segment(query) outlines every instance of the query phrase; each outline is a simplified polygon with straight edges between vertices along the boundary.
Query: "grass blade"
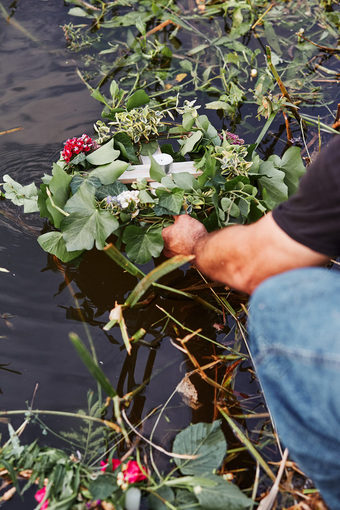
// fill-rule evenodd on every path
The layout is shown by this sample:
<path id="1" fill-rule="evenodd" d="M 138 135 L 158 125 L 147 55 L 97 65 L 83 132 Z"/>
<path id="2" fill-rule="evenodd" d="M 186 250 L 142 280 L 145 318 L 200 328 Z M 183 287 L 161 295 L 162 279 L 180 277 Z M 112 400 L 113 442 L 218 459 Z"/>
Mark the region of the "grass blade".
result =
<path id="1" fill-rule="evenodd" d="M 251 442 L 234 421 L 222 408 L 218 406 L 218 410 L 228 423 L 237 437 L 247 448 L 249 452 L 256 459 L 259 464 L 270 478 L 275 482 L 276 477 L 268 465 Z"/>
<path id="2" fill-rule="evenodd" d="M 79 336 L 74 333 L 70 333 L 69 337 L 71 341 L 78 353 L 83 362 L 86 366 L 91 374 L 109 396 L 113 397 L 117 395 L 117 393 L 102 370 L 94 361 L 91 355 L 79 337 Z"/>
<path id="3" fill-rule="evenodd" d="M 192 255 L 188 256 L 184 255 L 177 255 L 164 262 L 158 266 L 146 275 L 137 285 L 131 293 L 127 299 L 125 303 L 128 306 L 133 307 L 150 287 L 154 283 L 163 276 L 176 269 L 194 258 Z"/>
<path id="4" fill-rule="evenodd" d="M 132 275 L 142 279 L 145 275 L 140 269 L 131 262 L 111 243 L 104 247 L 103 251 L 113 260 L 121 267 Z"/>

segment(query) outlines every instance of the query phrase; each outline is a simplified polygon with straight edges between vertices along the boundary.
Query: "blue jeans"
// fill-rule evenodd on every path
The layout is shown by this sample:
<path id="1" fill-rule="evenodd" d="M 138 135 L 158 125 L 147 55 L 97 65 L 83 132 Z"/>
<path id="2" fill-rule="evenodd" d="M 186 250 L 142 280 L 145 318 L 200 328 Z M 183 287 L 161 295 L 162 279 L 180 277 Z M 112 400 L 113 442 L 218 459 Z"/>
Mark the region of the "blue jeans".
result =
<path id="1" fill-rule="evenodd" d="M 331 510 L 340 510 L 340 271 L 332 271 L 322 268 L 304 268 L 287 272 L 268 279 L 258 287 L 251 298 L 248 326 L 250 338 L 250 345 L 256 370 L 267 402 L 283 444 L 289 449 L 290 456 L 313 481 Z"/>

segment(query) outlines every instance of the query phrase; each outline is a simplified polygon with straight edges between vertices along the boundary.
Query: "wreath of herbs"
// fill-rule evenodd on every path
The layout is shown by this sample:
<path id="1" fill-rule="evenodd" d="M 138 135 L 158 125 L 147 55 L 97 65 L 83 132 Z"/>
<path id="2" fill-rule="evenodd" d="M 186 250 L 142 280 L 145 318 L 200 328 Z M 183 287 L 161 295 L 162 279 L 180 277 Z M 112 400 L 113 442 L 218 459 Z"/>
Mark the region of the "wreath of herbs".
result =
<path id="1" fill-rule="evenodd" d="M 151 102 L 145 91 L 139 90 L 130 95 L 125 107 L 112 108 L 110 116 L 113 120 L 107 123 L 99 121 L 95 124 L 96 140 L 84 135 L 67 141 L 58 161 L 53 164 L 51 175 L 43 175 L 39 191 L 34 183 L 24 186 L 16 182 L 7 174 L 3 178 L 4 196 L 15 204 L 24 206 L 24 212 L 39 211 L 41 216 L 48 219 L 54 229 L 40 236 L 37 241 L 45 251 L 54 255 L 64 262 L 69 262 L 92 248 L 103 249 L 108 241 L 114 241 L 119 250 L 123 246 L 129 259 L 134 263 L 143 264 L 160 255 L 163 249 L 162 228 L 171 223 L 173 215 L 189 214 L 203 222 L 209 231 L 237 223 L 248 223 L 256 220 L 295 191 L 300 177 L 305 171 L 298 147 L 290 147 L 281 157 L 273 155 L 263 162 L 252 146 L 248 146 L 237 135 L 224 131 L 219 134 L 206 115 L 199 115 L 200 106 L 187 101 L 180 108 L 177 103 L 165 109 Z M 175 162 L 192 160 L 197 173 L 183 172 L 167 174 L 152 156 L 160 146 L 161 153 L 170 154 Z M 150 156 L 150 178 L 139 180 L 128 185 L 118 179 L 140 162 L 140 155 Z M 113 100 L 122 94 L 114 81 L 110 88 Z"/>

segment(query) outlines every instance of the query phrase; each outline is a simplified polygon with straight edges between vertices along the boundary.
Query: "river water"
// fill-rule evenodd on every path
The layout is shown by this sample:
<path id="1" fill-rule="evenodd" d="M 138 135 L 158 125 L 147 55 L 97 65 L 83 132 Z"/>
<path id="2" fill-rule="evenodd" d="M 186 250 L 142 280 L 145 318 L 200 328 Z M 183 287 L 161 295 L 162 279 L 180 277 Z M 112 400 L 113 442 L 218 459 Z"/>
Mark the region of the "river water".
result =
<path id="1" fill-rule="evenodd" d="M 115 328 L 107 333 L 102 329 L 115 302 L 121 303 L 136 283 L 135 279 L 122 271 L 104 253 L 92 252 L 85 257 L 79 268 L 68 269 L 71 290 L 65 283 L 64 275 L 53 260 L 41 249 L 36 240 L 45 224 L 37 214 L 26 215 L 6 201 L 0 201 L 0 266 L 9 272 L 0 272 L 0 410 L 24 410 L 34 397 L 33 408 L 73 412 L 86 406 L 86 392 L 97 387 L 69 341 L 69 332 L 76 332 L 84 341 L 86 337 L 84 326 L 80 319 L 80 310 L 94 344 L 100 365 L 121 396 L 144 382 L 146 387 L 137 396 L 127 411 L 130 421 L 137 423 L 152 410 L 166 401 L 188 370 L 192 369 L 185 357 L 171 342 L 177 331 L 167 329 L 163 335 L 164 314 L 154 306 L 125 314 L 130 333 L 143 327 L 148 331 L 144 341 L 153 345 L 139 344 L 128 357 L 119 330 Z M 61 1 L 51 0 L 13 1 L 5 0 L 0 3 L 0 132 L 16 128 L 21 129 L 0 136 L 0 179 L 7 173 L 23 184 L 39 181 L 44 172 L 49 173 L 52 161 L 56 160 L 63 143 L 67 138 L 93 132 L 92 125 L 100 117 L 101 107 L 91 96 L 76 74 L 77 62 L 74 55 L 67 50 L 61 25 L 69 22 L 68 9 Z M 155 442 L 168 449 L 176 432 L 191 422 L 208 421 L 214 419 L 214 391 L 197 377 L 194 381 L 201 406 L 196 408 L 188 406 L 179 393 L 174 395 L 154 435 Z M 203 333 L 216 340 L 226 342 L 226 330 L 219 333 L 213 326 L 217 316 L 192 302 L 165 296 L 157 298 L 158 303 L 192 329 L 203 327 Z M 256 384 L 245 366 L 238 376 L 237 389 L 240 396 L 252 395 L 253 405 L 259 411 L 264 408 Z M 36 424 L 25 430 L 24 440 L 30 441 L 38 436 L 41 440 L 61 446 L 60 442 Z M 17 496 L 6 504 L 6 509 L 29 509 L 35 506 L 31 491 L 23 503 Z M 66 430 L 75 425 L 64 418 L 54 417 L 43 420 L 54 430 Z M 198 342 L 194 350 L 201 359 L 212 352 L 209 345 Z M 171 274 L 170 283 L 175 286 L 183 283 L 183 269 Z M 147 420 L 142 432 L 148 437 L 153 421 Z M 12 15 L 8 23 L 2 15 L 1 5 Z M 20 426 L 23 416 L 12 419 L 13 426 Z M 0 433 L 6 434 L 6 424 L 0 423 Z M 165 461 L 159 458 L 160 468 Z"/>

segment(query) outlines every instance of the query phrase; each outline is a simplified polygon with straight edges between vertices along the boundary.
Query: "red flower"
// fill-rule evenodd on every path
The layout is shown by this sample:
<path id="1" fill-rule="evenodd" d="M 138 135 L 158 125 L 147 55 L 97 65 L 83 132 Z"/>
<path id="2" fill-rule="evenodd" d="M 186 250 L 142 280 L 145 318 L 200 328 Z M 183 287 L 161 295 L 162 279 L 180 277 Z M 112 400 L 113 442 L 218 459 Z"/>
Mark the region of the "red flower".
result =
<path id="1" fill-rule="evenodd" d="M 88 152 L 91 150 L 98 148 L 97 142 L 84 133 L 81 137 L 77 138 L 75 137 L 67 140 L 64 145 L 64 149 L 61 154 L 62 157 L 66 163 L 69 163 L 72 157 L 77 154 L 81 152 Z"/>
<path id="2" fill-rule="evenodd" d="M 35 498 L 38 503 L 41 503 L 45 497 L 46 493 L 46 487 L 43 487 L 35 493 Z M 41 507 L 41 510 L 45 510 L 48 508 L 49 500 L 47 499 L 43 504 Z"/>
<path id="3" fill-rule="evenodd" d="M 114 459 L 113 457 L 112 462 L 112 468 L 113 472 L 118 467 L 121 465 L 121 461 L 118 459 Z M 102 466 L 101 471 L 106 471 L 106 470 L 108 466 L 108 462 L 101 461 L 100 464 Z"/>
<path id="4" fill-rule="evenodd" d="M 127 487 L 130 483 L 131 484 L 142 481 L 147 479 L 146 472 L 146 468 L 141 469 L 136 461 L 131 460 L 124 464 L 118 459 L 112 459 L 112 471 L 116 470 L 121 465 L 121 470 L 118 474 L 117 478 L 118 482 L 118 485 Z M 101 471 L 106 471 L 108 466 L 108 462 L 101 461 Z"/>
<path id="5" fill-rule="evenodd" d="M 125 469 L 123 471 L 124 477 L 124 481 L 125 481 L 130 484 L 134 483 L 139 482 L 146 479 L 148 477 L 144 474 L 146 470 L 143 466 L 143 472 L 136 461 L 129 460 L 127 464 Z"/>

